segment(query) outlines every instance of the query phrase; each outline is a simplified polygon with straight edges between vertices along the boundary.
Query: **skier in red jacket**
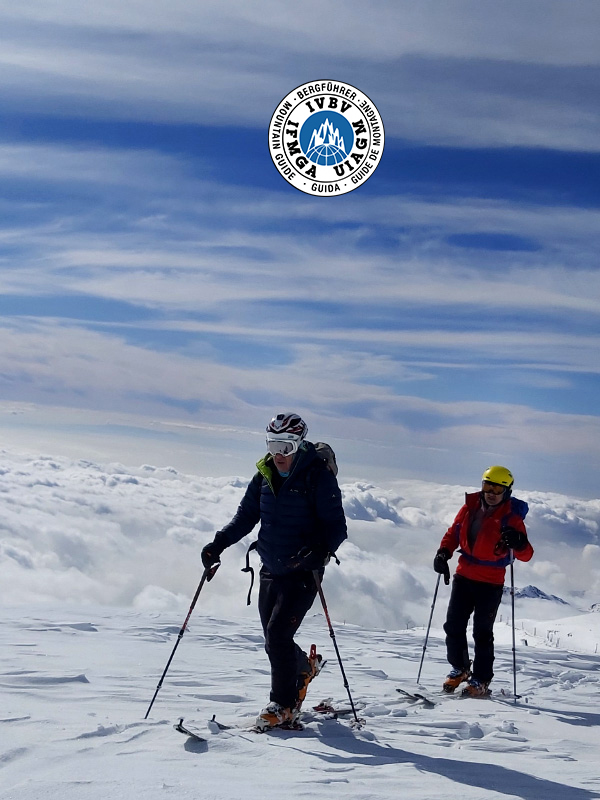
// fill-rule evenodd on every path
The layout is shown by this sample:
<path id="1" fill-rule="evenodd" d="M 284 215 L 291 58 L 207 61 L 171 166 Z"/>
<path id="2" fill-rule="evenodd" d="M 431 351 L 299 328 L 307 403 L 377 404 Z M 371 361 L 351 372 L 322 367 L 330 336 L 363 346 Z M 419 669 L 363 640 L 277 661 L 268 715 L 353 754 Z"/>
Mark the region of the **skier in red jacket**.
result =
<path id="1" fill-rule="evenodd" d="M 483 474 L 481 491 L 466 495 L 464 504 L 444 536 L 434 559 L 434 570 L 449 579 L 448 561 L 457 548 L 460 554 L 454 577 L 444 630 L 446 634 L 447 658 L 452 668 L 443 685 L 444 692 L 452 693 L 463 681 L 468 683 L 461 693 L 465 696 L 484 696 L 489 693 L 488 685 L 493 677 L 494 646 L 493 627 L 502 596 L 506 567 L 513 557 L 525 562 L 530 560 L 534 551 L 528 540 L 524 519 L 528 510 L 527 503 L 512 497 L 513 475 L 506 467 L 496 465 L 488 468 Z M 473 613 L 474 660 L 471 672 L 466 632 L 469 619 Z"/>

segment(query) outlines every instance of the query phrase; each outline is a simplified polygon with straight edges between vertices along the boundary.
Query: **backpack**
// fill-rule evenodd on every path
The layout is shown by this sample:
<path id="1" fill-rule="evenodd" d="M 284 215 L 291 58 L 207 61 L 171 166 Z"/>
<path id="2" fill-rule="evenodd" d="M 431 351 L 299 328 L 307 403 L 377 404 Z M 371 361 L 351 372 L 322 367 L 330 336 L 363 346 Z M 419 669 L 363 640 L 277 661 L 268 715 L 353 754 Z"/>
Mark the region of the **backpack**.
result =
<path id="1" fill-rule="evenodd" d="M 335 454 L 331 446 L 324 442 L 315 442 L 314 446 L 321 463 L 320 467 L 314 466 L 309 471 L 307 477 L 307 489 L 310 503 L 314 513 L 316 513 L 316 472 L 320 469 L 325 468 L 330 470 L 336 478 L 339 471 Z M 341 563 L 335 554 L 329 554 L 325 561 L 326 565 L 329 561 L 333 557 L 338 565 Z"/>
<path id="2" fill-rule="evenodd" d="M 315 442 L 314 446 L 318 456 L 324 461 L 328 469 L 332 472 L 335 477 L 338 473 L 338 468 L 335 454 L 330 445 L 324 442 Z"/>
<path id="3" fill-rule="evenodd" d="M 314 446 L 319 458 L 313 463 L 312 463 L 305 476 L 305 485 L 309 503 L 313 513 L 316 513 L 316 485 L 318 481 L 318 473 L 324 469 L 328 469 L 336 478 L 338 473 L 338 468 L 335 454 L 330 445 L 324 442 L 315 442 Z"/>

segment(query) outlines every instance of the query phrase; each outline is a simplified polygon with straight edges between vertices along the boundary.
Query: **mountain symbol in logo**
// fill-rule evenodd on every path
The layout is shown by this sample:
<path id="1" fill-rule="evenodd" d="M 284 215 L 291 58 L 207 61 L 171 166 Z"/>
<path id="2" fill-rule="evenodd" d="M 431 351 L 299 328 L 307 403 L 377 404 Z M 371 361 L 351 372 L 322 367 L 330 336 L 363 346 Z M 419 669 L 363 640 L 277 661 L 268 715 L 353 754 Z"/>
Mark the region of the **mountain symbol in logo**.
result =
<path id="1" fill-rule="evenodd" d="M 327 117 L 321 125 L 313 130 L 310 140 L 306 155 L 313 163 L 325 166 L 338 164 L 344 160 L 348 155 L 345 149 L 344 138 L 340 134 L 338 128 L 334 128 L 332 124 Z"/>

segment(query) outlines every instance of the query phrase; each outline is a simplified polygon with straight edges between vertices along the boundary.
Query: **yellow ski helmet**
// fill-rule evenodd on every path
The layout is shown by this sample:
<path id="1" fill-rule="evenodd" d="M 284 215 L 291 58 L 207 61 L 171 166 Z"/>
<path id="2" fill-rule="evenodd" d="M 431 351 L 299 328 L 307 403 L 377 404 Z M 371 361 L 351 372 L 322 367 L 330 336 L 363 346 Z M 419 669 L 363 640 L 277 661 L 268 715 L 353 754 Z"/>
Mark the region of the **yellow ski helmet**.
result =
<path id="1" fill-rule="evenodd" d="M 513 486 L 514 478 L 511 472 L 505 467 L 496 465 L 490 467 L 485 470 L 482 476 L 482 481 L 486 481 L 500 485 L 510 489 Z"/>

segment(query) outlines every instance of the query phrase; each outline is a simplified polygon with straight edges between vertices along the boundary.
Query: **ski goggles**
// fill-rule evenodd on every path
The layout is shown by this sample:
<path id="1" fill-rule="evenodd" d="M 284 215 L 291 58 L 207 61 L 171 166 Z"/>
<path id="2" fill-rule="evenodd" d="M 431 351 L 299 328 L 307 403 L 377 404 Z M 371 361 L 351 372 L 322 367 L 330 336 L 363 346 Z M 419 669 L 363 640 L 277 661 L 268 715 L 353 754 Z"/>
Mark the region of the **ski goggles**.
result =
<path id="1" fill-rule="evenodd" d="M 487 493 L 493 494 L 498 496 L 503 494 L 507 488 L 497 484 L 487 481 L 482 481 L 482 492 Z"/>
<path id="2" fill-rule="evenodd" d="M 268 452 L 273 455 L 279 455 L 288 456 L 297 452 L 299 444 L 297 440 L 287 439 L 289 440 L 283 440 L 267 439 L 266 442 Z"/>

